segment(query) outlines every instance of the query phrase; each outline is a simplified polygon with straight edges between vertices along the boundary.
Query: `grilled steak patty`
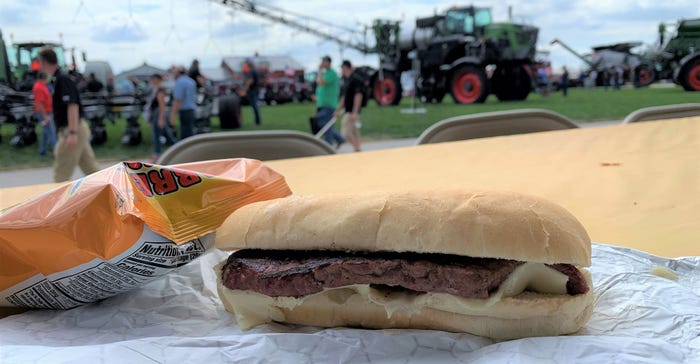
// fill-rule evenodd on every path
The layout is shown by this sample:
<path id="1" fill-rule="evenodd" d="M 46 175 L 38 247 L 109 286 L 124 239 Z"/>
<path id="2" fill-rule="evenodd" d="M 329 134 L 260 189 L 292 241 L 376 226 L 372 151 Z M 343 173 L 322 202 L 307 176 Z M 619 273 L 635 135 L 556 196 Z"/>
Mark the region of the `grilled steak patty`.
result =
<path id="1" fill-rule="evenodd" d="M 299 297 L 320 292 L 325 288 L 333 288 L 356 284 L 365 284 L 393 286 L 420 292 L 446 293 L 466 298 L 485 299 L 500 286 L 521 262 L 512 260 L 466 257 L 457 255 L 379 252 L 311 251 L 246 249 L 237 251 L 230 255 L 222 271 L 223 285 L 234 290 L 248 290 L 274 297 L 283 296 Z M 556 264 L 549 266 L 569 276 L 567 291 L 572 295 L 588 292 L 588 287 L 582 274 L 576 267 L 566 264 Z"/>

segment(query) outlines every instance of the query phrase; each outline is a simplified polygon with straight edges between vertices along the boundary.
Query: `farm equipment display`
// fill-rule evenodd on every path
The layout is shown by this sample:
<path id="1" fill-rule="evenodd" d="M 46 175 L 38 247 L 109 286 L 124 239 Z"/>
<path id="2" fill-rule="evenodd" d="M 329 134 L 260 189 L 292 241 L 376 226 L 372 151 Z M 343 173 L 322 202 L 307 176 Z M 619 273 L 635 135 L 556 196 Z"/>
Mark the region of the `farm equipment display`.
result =
<path id="1" fill-rule="evenodd" d="M 372 95 L 379 105 L 395 105 L 399 103 L 402 95 L 400 79 L 402 72 L 416 70 L 415 81 L 415 90 L 422 100 L 438 102 L 449 92 L 456 103 L 467 104 L 484 102 L 489 94 L 493 92 L 499 100 L 521 100 L 526 98 L 532 89 L 533 77 L 533 65 L 539 28 L 529 25 L 509 23 L 493 23 L 490 8 L 468 6 L 451 8 L 440 14 L 417 19 L 415 25 L 402 29 L 401 22 L 377 19 L 373 22 L 374 44 L 370 45 L 365 32 L 344 28 L 338 30 L 349 34 L 348 40 L 321 29 L 334 28 L 333 24 L 255 1 L 237 0 L 220 0 L 222 4 L 237 10 L 245 11 L 337 43 L 342 47 L 355 49 L 366 54 L 378 54 L 379 66 L 371 78 Z M 485 70 L 489 65 L 495 69 L 489 79 Z"/>
<path id="2" fill-rule="evenodd" d="M 559 39 L 554 38 L 549 44 L 558 44 L 563 48 L 570 52 L 589 66 L 589 72 L 595 70 L 598 76 L 595 82 L 599 86 L 603 85 L 606 81 L 604 75 L 609 70 L 621 67 L 623 71 L 623 78 L 633 82 L 636 87 L 642 87 L 647 86 L 655 80 L 655 73 L 651 64 L 645 60 L 643 55 L 632 52 L 632 49 L 642 46 L 642 42 L 624 42 L 592 47 L 592 52 L 589 57 L 583 56 Z"/>
<path id="3" fill-rule="evenodd" d="M 13 43 L 9 49 L 1 39 L 0 66 L 4 71 L 0 73 L 0 82 L 4 83 L 4 87 L 0 91 L 0 96 L 6 100 L 3 104 L 5 110 L 0 110 L 3 115 L 0 120 L 16 123 L 16 132 L 11 141 L 12 145 L 17 147 L 31 145 L 36 140 L 35 123 L 33 112 L 33 98 L 31 93 L 32 87 L 38 76 L 39 70 L 38 53 L 45 47 L 50 47 L 55 51 L 59 66 L 67 71 L 81 90 L 82 116 L 89 123 L 91 131 L 91 143 L 96 146 L 107 142 L 107 135 L 104 119 L 110 113 L 126 113 L 127 123 L 122 139 L 125 144 L 134 145 L 139 144 L 141 140 L 141 133 L 138 121 L 144 101 L 142 94 L 127 95 L 113 95 L 104 90 L 97 92 L 89 92 L 80 86 L 85 84 L 83 75 L 76 70 L 75 47 L 70 52 L 72 62 L 70 68 L 66 60 L 67 51 L 60 43 L 48 42 L 31 42 Z M 84 52 L 82 61 L 87 61 Z"/>
<path id="4" fill-rule="evenodd" d="M 646 86 L 657 80 L 671 79 L 688 91 L 700 91 L 700 18 L 698 19 L 682 19 L 675 23 L 673 31 L 668 31 L 666 23 L 660 23 L 658 43 L 639 53 L 633 53 L 632 49 L 641 46 L 642 42 L 634 42 L 620 43 L 604 46 L 594 47 L 590 58 L 586 58 L 575 51 L 560 40 L 554 39 L 551 44 L 558 44 L 575 55 L 599 73 L 598 85 L 602 85 L 601 75 L 602 71 L 610 67 L 619 66 L 625 69 L 626 78 L 634 82 L 637 87 Z"/>

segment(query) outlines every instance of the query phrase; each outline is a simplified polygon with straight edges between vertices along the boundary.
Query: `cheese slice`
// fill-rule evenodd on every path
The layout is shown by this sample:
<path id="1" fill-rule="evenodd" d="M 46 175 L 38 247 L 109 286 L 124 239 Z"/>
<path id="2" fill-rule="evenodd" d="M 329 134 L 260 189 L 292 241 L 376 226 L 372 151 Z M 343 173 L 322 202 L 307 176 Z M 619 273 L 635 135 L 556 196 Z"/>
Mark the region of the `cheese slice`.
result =
<path id="1" fill-rule="evenodd" d="M 284 321 L 284 310 L 291 310 L 307 301 L 327 301 L 340 305 L 359 298 L 383 306 L 389 319 L 396 311 L 410 315 L 426 308 L 468 315 L 482 315 L 486 316 L 495 311 L 501 312 L 508 306 L 513 306 L 506 312 L 512 312 L 513 316 L 530 315 L 534 316 L 548 314 L 534 310 L 527 312 L 517 309 L 519 299 L 532 299 L 533 294 L 542 294 L 563 299 L 568 298 L 566 286 L 568 276 L 542 263 L 526 262 L 517 267 L 499 287 L 497 291 L 492 293 L 487 299 L 469 299 L 445 293 L 425 293 L 405 291 L 390 291 L 375 288 L 367 284 L 359 284 L 327 289 L 318 293 L 301 297 L 272 297 L 251 291 L 232 290 L 220 285 L 220 294 L 224 295 L 232 307 L 240 327 L 246 329 L 272 321 Z M 219 278 L 224 261 L 215 268 Z"/>

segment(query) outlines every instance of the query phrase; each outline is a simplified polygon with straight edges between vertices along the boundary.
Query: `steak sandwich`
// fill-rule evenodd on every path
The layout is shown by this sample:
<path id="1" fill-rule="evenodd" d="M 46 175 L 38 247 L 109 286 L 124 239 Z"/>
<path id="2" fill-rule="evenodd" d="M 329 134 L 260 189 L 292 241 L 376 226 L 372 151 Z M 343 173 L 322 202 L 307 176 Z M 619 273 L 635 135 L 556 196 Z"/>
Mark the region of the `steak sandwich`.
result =
<path id="1" fill-rule="evenodd" d="M 237 250 L 215 268 L 219 279 L 219 294 L 227 310 L 234 313 L 243 330 L 271 321 L 328 327 L 347 326 L 374 328 L 414 328 L 464 332 L 500 339 L 566 334 L 576 332 L 590 317 L 593 302 L 590 275 L 583 267 L 590 266 L 591 242 L 583 226 L 565 209 L 544 199 L 510 192 L 474 191 L 433 191 L 425 192 L 344 194 L 338 195 L 297 196 L 249 204 L 235 211 L 216 233 L 217 248 Z"/>

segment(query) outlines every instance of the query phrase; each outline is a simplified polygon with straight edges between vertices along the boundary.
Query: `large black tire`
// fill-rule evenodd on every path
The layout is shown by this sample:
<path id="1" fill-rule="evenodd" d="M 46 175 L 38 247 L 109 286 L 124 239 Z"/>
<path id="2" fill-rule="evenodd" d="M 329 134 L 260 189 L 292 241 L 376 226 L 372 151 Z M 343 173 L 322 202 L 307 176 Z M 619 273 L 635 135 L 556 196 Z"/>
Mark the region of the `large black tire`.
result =
<path id="1" fill-rule="evenodd" d="M 30 121 L 25 119 L 17 120 L 17 124 L 15 133 L 10 140 L 10 145 L 17 148 L 22 147 L 29 146 L 33 144 L 37 141 L 37 136 L 34 123 Z"/>
<path id="2" fill-rule="evenodd" d="M 139 122 L 137 117 L 133 117 L 128 119 L 127 120 L 127 124 L 122 135 L 121 140 L 122 145 L 136 146 L 142 142 L 142 134 Z"/>
<path id="3" fill-rule="evenodd" d="M 640 64 L 635 68 L 634 73 L 635 71 L 634 80 L 635 78 L 634 87 L 646 87 L 655 81 L 655 70 L 651 65 L 647 64 Z"/>
<path id="4" fill-rule="evenodd" d="M 241 124 L 240 109 L 240 99 L 235 95 L 228 95 L 219 97 L 219 113 L 220 125 L 222 129 L 233 129 L 240 128 Z"/>
<path id="5" fill-rule="evenodd" d="M 493 92 L 500 101 L 516 101 L 525 100 L 532 89 L 532 80 L 524 65 L 515 65 L 511 66 L 498 66 L 494 72 L 491 79 L 491 84 Z"/>
<path id="6" fill-rule="evenodd" d="M 90 139 L 90 143 L 95 146 L 105 144 L 108 138 L 107 134 L 106 127 L 102 121 L 103 120 L 96 119 L 90 121 L 90 132 L 91 130 Z"/>
<path id="7" fill-rule="evenodd" d="M 445 94 L 445 90 L 444 89 L 442 90 L 436 91 L 432 98 L 430 100 L 431 104 L 432 103 L 438 104 L 441 103 L 444 98 Z"/>
<path id="8" fill-rule="evenodd" d="M 700 56 L 684 65 L 683 66 L 678 75 L 678 81 L 683 88 L 687 91 L 700 91 Z"/>
<path id="9" fill-rule="evenodd" d="M 383 71 L 383 79 L 381 79 L 377 76 L 372 85 L 373 96 L 378 105 L 381 106 L 397 105 L 400 103 L 402 95 L 402 90 L 399 78 L 393 72 Z"/>
<path id="10" fill-rule="evenodd" d="M 430 103 L 437 104 L 441 103 L 444 98 L 446 91 L 444 87 L 440 87 L 434 84 L 430 85 L 425 85 L 423 79 L 419 76 L 416 80 L 414 89 L 415 95 L 421 103 Z"/>
<path id="11" fill-rule="evenodd" d="M 485 71 L 482 67 L 467 65 L 463 65 L 455 69 L 450 80 L 450 92 L 455 103 L 464 104 L 483 103 L 486 99 L 489 93 L 489 86 Z"/>

